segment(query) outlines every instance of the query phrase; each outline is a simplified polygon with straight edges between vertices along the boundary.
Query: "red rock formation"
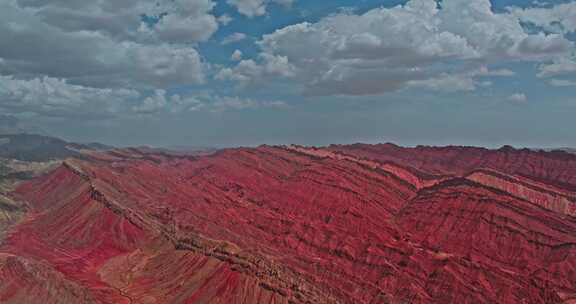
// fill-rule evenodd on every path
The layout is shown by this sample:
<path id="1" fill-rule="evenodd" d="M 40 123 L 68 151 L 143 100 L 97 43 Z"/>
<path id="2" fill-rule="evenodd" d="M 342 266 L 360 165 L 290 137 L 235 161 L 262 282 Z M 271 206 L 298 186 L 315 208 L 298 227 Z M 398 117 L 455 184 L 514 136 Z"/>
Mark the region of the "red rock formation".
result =
<path id="1" fill-rule="evenodd" d="M 406 148 L 391 144 L 371 145 L 357 144 L 348 146 L 329 146 L 329 150 L 382 161 L 391 161 L 418 169 L 425 172 L 432 173 L 463 175 L 470 171 L 483 168 L 492 169 L 500 172 L 530 177 L 535 180 L 560 186 L 571 191 L 576 191 L 576 155 L 560 151 L 552 152 L 534 151 L 527 149 L 516 150 L 508 145 L 497 150 L 491 150 L 483 148 L 469 147 L 433 147 L 419 146 L 415 148 Z"/>
<path id="2" fill-rule="evenodd" d="M 520 198 L 524 199 L 561 214 L 576 216 L 576 194 L 551 185 L 539 183 L 528 178 L 517 177 L 490 170 L 483 169 L 474 171 L 466 176 L 467 179 L 480 183 L 487 186 L 496 188 L 507 192 Z"/>
<path id="3" fill-rule="evenodd" d="M 92 161 L 71 160 L 48 175 L 21 185 L 14 196 L 29 203 L 31 210 L 21 223 L 13 228 L 0 248 L 0 300 L 10 303 L 543 303 L 576 303 L 576 223 L 573 192 L 576 175 L 576 156 L 511 149 L 490 150 L 471 148 L 405 148 L 389 145 L 355 145 L 324 148 L 274 147 L 223 150 L 213 155 L 189 158 L 127 150 L 95 155 Z"/>
<path id="4" fill-rule="evenodd" d="M 550 299 L 540 298 L 542 302 L 561 303 L 560 300 L 551 300 L 554 296 L 561 300 L 564 294 L 571 298 L 575 297 L 573 277 L 576 269 L 576 235 L 568 232 L 576 231 L 576 222 L 572 220 L 564 220 L 564 216 L 551 210 L 545 210 L 538 205 L 513 196 L 508 193 L 463 179 L 456 178 L 420 192 L 418 196 L 409 202 L 399 214 L 397 218 L 399 225 L 403 231 L 409 231 L 411 240 L 436 251 L 462 257 L 483 266 L 513 274 L 520 280 L 525 279 L 540 282 L 535 286 L 525 286 L 526 291 L 533 287 L 537 290 L 539 283 L 550 287 Z M 485 290 L 485 295 L 493 295 L 492 302 L 521 303 L 520 299 L 501 295 L 509 286 L 496 285 L 492 284 L 491 288 Z"/>

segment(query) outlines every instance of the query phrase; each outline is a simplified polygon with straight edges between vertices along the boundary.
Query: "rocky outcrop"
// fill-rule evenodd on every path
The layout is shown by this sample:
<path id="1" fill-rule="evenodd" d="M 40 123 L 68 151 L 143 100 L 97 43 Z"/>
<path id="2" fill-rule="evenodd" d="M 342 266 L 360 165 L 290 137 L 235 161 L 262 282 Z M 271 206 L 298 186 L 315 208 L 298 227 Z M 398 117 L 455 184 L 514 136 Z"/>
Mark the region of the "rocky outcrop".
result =
<path id="1" fill-rule="evenodd" d="M 517 177 L 501 173 L 491 170 L 477 170 L 465 176 L 468 179 L 480 183 L 487 186 L 496 188 L 558 213 L 576 217 L 576 194 L 553 186 L 539 183 L 526 178 Z"/>

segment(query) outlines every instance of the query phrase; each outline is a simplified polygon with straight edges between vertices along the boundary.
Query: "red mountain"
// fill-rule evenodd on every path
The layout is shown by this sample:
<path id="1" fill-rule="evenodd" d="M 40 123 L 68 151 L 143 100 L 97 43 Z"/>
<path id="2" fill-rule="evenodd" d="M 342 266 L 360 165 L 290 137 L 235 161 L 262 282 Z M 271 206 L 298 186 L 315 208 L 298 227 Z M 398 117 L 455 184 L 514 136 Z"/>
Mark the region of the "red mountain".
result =
<path id="1" fill-rule="evenodd" d="M 29 204 L 29 211 L 24 220 L 12 227 L 0 248 L 0 303 L 422 303 L 576 303 L 576 155 L 560 152 L 537 152 L 506 147 L 496 150 L 462 147 L 425 147 L 407 148 L 386 144 L 319 147 L 261 147 L 223 150 L 209 156 L 181 157 L 130 150 L 103 152 L 83 160 L 70 160 L 52 173 L 22 184 L 12 196 Z"/>

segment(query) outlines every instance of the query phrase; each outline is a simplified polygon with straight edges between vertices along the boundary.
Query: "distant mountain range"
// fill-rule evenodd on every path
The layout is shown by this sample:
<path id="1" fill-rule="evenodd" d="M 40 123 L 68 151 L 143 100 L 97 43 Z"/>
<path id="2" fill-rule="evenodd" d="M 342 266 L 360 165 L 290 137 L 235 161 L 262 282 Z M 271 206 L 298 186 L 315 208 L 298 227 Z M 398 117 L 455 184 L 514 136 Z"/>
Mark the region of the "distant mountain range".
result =
<path id="1" fill-rule="evenodd" d="M 111 149 L 112 147 L 97 143 L 85 144 L 71 143 L 58 138 L 43 135 L 27 134 L 19 133 L 21 134 L 10 134 L 0 135 L 0 158 L 5 158 L 26 161 L 41 162 L 72 157 L 83 158 L 81 150 L 104 150 Z"/>
<path id="2" fill-rule="evenodd" d="M 574 154 L 576 154 L 576 148 L 559 148 L 554 150 L 558 150 Z"/>

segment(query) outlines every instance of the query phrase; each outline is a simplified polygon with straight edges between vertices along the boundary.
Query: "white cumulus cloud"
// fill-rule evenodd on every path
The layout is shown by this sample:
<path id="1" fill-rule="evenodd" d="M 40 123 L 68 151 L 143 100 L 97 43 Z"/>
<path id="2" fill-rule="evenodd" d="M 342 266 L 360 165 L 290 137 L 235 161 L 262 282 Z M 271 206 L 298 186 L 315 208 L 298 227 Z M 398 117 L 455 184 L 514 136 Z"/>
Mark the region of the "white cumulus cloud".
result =
<path id="1" fill-rule="evenodd" d="M 517 103 L 522 103 L 526 102 L 528 98 L 527 98 L 526 94 L 522 93 L 514 93 L 507 98 L 508 100 L 509 101 Z"/>
<path id="2" fill-rule="evenodd" d="M 541 78 L 545 78 L 550 77 L 567 74 L 576 72 L 576 62 L 571 59 L 566 58 L 562 58 L 549 63 L 543 64 L 539 66 L 539 73 L 536 75 Z"/>
<path id="3" fill-rule="evenodd" d="M 571 87 L 576 86 L 576 81 L 561 79 L 551 79 L 549 82 L 550 85 L 557 87 Z"/>
<path id="4" fill-rule="evenodd" d="M 569 56 L 573 50 L 573 43 L 560 34 L 529 33 L 511 13 L 498 13 L 493 11 L 489 0 L 443 0 L 440 9 L 435 0 L 410 0 L 406 4 L 390 8 L 377 8 L 362 14 L 344 12 L 326 17 L 315 23 L 306 22 L 285 27 L 265 36 L 258 42 L 262 52 L 256 58 L 243 60 L 235 67 L 222 69 L 218 78 L 237 81 L 242 85 L 249 83 L 261 83 L 262 79 L 271 76 L 291 78 L 302 86 L 305 93 L 316 95 L 358 95 L 379 94 L 409 87 L 419 87 L 452 91 L 473 90 L 476 86 L 474 77 L 513 76 L 514 71 L 502 70 L 483 73 L 475 72 L 479 66 L 518 61 L 546 62 Z M 282 59 L 275 73 L 269 73 L 270 58 Z M 458 80 L 458 75 L 471 75 L 467 78 Z"/>
<path id="5" fill-rule="evenodd" d="M 170 94 L 164 90 L 155 90 L 153 94 L 145 98 L 142 102 L 137 104 L 132 107 L 132 111 L 141 114 L 151 114 L 161 112 L 180 113 L 184 111 L 193 112 L 210 112 L 219 113 L 233 111 L 251 110 L 264 108 L 279 109 L 286 108 L 287 104 L 284 101 L 274 100 L 269 101 L 265 100 L 260 100 L 235 96 L 225 96 L 214 94 L 210 94 L 183 96 L 176 94 Z"/>
<path id="6" fill-rule="evenodd" d="M 241 41 L 247 38 L 247 35 L 243 33 L 236 32 L 226 37 L 222 40 L 221 44 L 226 45 L 237 42 Z"/>
<path id="7" fill-rule="evenodd" d="M 242 59 L 243 53 L 239 50 L 235 50 L 232 54 L 230 58 L 231 60 L 236 61 L 240 61 Z"/>
<path id="8" fill-rule="evenodd" d="M 124 89 L 102 89 L 70 84 L 65 80 L 47 77 L 28 79 L 18 79 L 12 76 L 0 76 L 0 108 L 7 112 L 22 113 L 28 112 L 48 116 L 57 116 L 94 117 L 115 115 L 121 110 L 126 101 L 134 101 L 140 98 L 140 94 L 136 90 Z"/>
<path id="9" fill-rule="evenodd" d="M 157 16 L 159 19 L 158 23 L 150 27 L 143 23 L 140 28 L 141 32 L 155 34 L 160 40 L 172 43 L 193 43 L 207 40 L 218 28 L 218 20 L 211 12 L 215 4 L 210 0 L 176 0 L 169 2 L 160 2 L 165 4 L 157 8 L 159 15 Z"/>
<path id="10" fill-rule="evenodd" d="M 272 2 L 274 2 L 286 6 L 290 6 L 296 0 L 227 0 L 227 4 L 234 6 L 238 11 L 240 13 L 248 17 L 262 16 L 266 13 L 267 5 Z"/>
<path id="11" fill-rule="evenodd" d="M 518 17 L 521 21 L 532 24 L 553 32 L 572 32 L 576 31 L 576 2 L 571 2 L 569 3 L 564 3 L 555 5 L 551 7 L 509 8 L 509 10 L 514 16 Z"/>

